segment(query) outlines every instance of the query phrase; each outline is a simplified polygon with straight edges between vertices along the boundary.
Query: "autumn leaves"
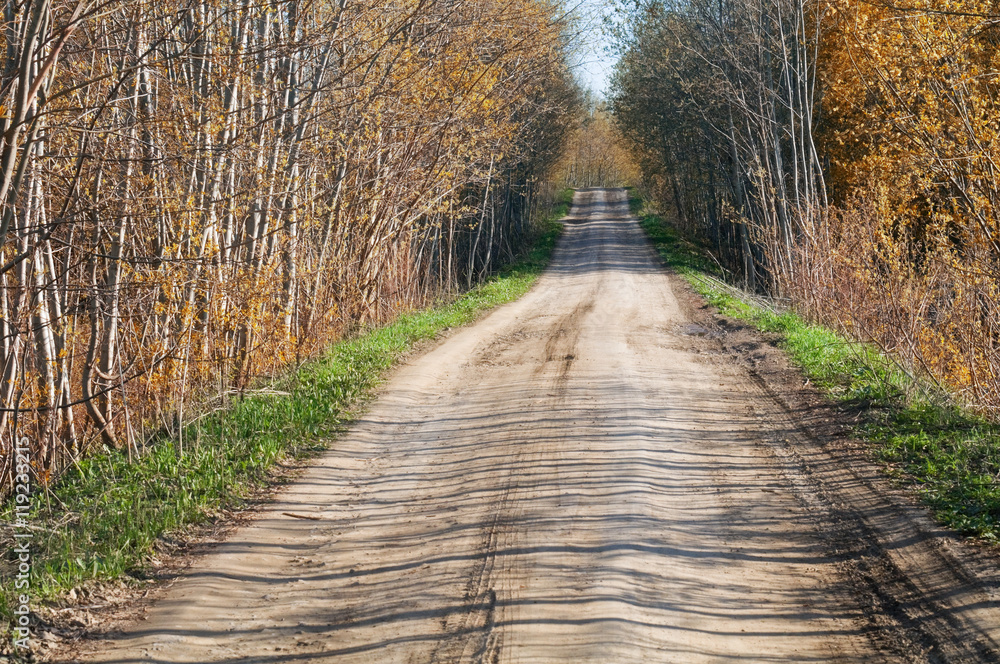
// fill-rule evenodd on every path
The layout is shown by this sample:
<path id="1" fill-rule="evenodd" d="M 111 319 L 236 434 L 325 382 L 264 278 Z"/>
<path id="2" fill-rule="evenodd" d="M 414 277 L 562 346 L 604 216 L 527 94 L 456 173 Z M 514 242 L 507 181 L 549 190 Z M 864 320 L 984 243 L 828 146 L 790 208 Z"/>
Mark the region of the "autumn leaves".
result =
<path id="1" fill-rule="evenodd" d="M 7 51 L 2 93 L 9 129 L 3 139 L 6 192 L 0 309 L 0 439 L 5 450 L 18 431 L 36 440 L 39 470 L 58 469 L 96 440 L 134 451 L 154 431 L 178 432 L 211 399 L 214 408 L 262 376 L 273 375 L 357 325 L 386 318 L 460 284 L 471 284 L 515 251 L 529 224 L 539 182 L 558 150 L 576 94 L 564 64 L 561 17 L 547 3 L 432 0 L 357 3 L 284 0 L 269 3 L 125 0 L 102 5 L 34 0 L 9 7 L 4 19 Z M 5 484 L 11 473 L 6 452 L 0 455 L 0 478 Z"/>
<path id="2" fill-rule="evenodd" d="M 1000 227 L 997 220 L 1000 115 L 997 98 L 1000 7 L 994 2 L 920 0 L 903 6 L 847 0 L 735 0 L 721 3 L 694 0 L 678 3 L 651 3 L 632 14 L 624 32 L 624 55 L 615 78 L 613 105 L 618 123 L 629 140 L 654 193 L 672 208 L 680 224 L 711 242 L 720 261 L 748 286 L 788 298 L 802 311 L 895 353 L 917 372 L 954 390 L 969 404 L 994 414 L 1000 406 Z"/>

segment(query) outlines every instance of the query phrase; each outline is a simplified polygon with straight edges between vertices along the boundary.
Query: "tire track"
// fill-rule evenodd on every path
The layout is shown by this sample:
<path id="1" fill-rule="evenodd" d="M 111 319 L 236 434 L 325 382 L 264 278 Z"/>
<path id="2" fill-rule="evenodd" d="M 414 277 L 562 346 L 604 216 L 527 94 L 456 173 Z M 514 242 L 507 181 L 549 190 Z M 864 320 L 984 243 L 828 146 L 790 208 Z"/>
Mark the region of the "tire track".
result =
<path id="1" fill-rule="evenodd" d="M 748 373 L 731 337 L 726 346 L 685 329 L 706 330 L 705 314 L 683 304 L 687 291 L 661 268 L 618 191 L 580 191 L 549 269 L 527 296 L 460 331 L 400 368 L 364 417 L 251 524 L 196 564 L 138 621 L 94 644 L 82 660 L 107 664 L 380 663 L 712 664 L 736 659 L 773 664 L 812 662 L 988 661 L 997 616 L 969 575 L 965 579 L 918 567 L 943 561 L 914 554 L 922 544 L 905 539 L 913 513 L 869 500 L 861 466 L 809 437 L 813 423 L 769 381 Z M 314 516 L 323 522 L 289 518 L 283 513 Z M 950 631 L 963 643 L 946 643 Z"/>

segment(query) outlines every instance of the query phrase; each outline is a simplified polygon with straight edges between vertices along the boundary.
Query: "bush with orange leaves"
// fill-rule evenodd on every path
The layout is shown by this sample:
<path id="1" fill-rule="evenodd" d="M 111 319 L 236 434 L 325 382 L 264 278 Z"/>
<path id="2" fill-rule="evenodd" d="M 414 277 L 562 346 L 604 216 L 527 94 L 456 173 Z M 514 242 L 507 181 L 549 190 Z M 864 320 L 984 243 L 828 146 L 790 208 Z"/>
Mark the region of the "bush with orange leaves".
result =
<path id="1" fill-rule="evenodd" d="M 820 71 L 825 117 L 816 136 L 830 164 L 829 184 L 834 213 L 820 237 L 807 238 L 798 251 L 801 262 L 815 267 L 803 270 L 808 282 L 787 280 L 782 286 L 797 299 L 808 301 L 818 314 L 905 358 L 918 371 L 956 392 L 964 402 L 987 414 L 1000 415 L 1000 125 L 1000 13 L 998 3 L 975 0 L 917 0 L 904 8 L 845 0 L 831 3 Z"/>

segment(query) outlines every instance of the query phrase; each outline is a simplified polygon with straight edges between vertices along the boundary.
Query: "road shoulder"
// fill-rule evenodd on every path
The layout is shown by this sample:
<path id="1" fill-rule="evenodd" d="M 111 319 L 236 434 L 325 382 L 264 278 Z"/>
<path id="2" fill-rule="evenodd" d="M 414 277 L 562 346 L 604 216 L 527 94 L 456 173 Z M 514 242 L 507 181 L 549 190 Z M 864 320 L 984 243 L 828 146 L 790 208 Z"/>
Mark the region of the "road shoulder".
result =
<path id="1" fill-rule="evenodd" d="M 869 446 L 851 436 L 852 417 L 815 389 L 778 346 L 779 336 L 759 332 L 743 322 L 717 314 L 683 279 L 673 274 L 672 284 L 677 298 L 688 317 L 711 337 L 719 349 L 718 361 L 736 365 L 759 387 L 758 418 L 783 425 L 773 427 L 774 435 L 765 441 L 776 462 L 781 464 L 798 498 L 819 521 L 819 530 L 839 559 L 839 566 L 868 624 L 863 627 L 879 651 L 894 654 L 901 661 L 1000 661 L 1000 585 L 996 572 L 1000 564 L 998 549 L 962 537 L 936 524 L 925 506 L 886 477 Z"/>

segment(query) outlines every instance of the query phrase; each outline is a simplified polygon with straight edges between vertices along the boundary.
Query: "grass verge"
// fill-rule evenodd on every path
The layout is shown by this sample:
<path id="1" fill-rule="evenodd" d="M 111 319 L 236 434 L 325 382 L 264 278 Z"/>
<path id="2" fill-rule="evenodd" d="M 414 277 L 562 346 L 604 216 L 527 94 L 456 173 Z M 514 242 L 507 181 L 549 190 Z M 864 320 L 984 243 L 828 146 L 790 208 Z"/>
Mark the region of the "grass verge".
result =
<path id="1" fill-rule="evenodd" d="M 372 392 L 392 365 L 418 341 L 433 338 L 444 329 L 467 324 L 495 306 L 515 300 L 528 290 L 547 264 L 562 226 L 556 221 L 566 215 L 573 191 L 565 190 L 522 258 L 479 286 L 446 304 L 400 316 L 395 322 L 336 344 L 323 356 L 284 379 L 273 391 L 245 396 L 229 408 L 202 418 L 185 430 L 183 452 L 169 439 L 152 445 L 148 453 L 130 462 L 125 454 L 115 452 L 86 457 L 44 493 L 38 492 L 29 521 L 36 530 L 32 543 L 31 596 L 36 605 L 94 580 L 141 579 L 159 539 L 210 519 L 222 510 L 238 508 L 253 491 L 266 485 L 275 464 L 283 458 L 309 454 L 326 447 L 354 404 Z M 0 623 L 9 640 L 15 592 L 12 576 L 12 559 L 9 553 L 0 583 Z M 0 522 L 13 523 L 13 503 L 0 510 Z"/>
<path id="2" fill-rule="evenodd" d="M 713 262 L 694 244 L 684 239 L 633 193 L 629 200 L 633 212 L 667 265 L 676 271 L 724 315 L 747 322 L 762 331 L 781 335 L 781 345 L 805 375 L 841 405 L 861 413 L 854 433 L 871 444 L 873 451 L 891 476 L 914 489 L 942 523 L 962 533 L 994 543 L 1000 538 L 1000 426 L 969 412 L 907 375 L 889 358 L 871 346 L 850 340 L 826 327 L 810 323 L 794 313 L 775 309 L 765 300 L 747 294 L 722 282 Z"/>

